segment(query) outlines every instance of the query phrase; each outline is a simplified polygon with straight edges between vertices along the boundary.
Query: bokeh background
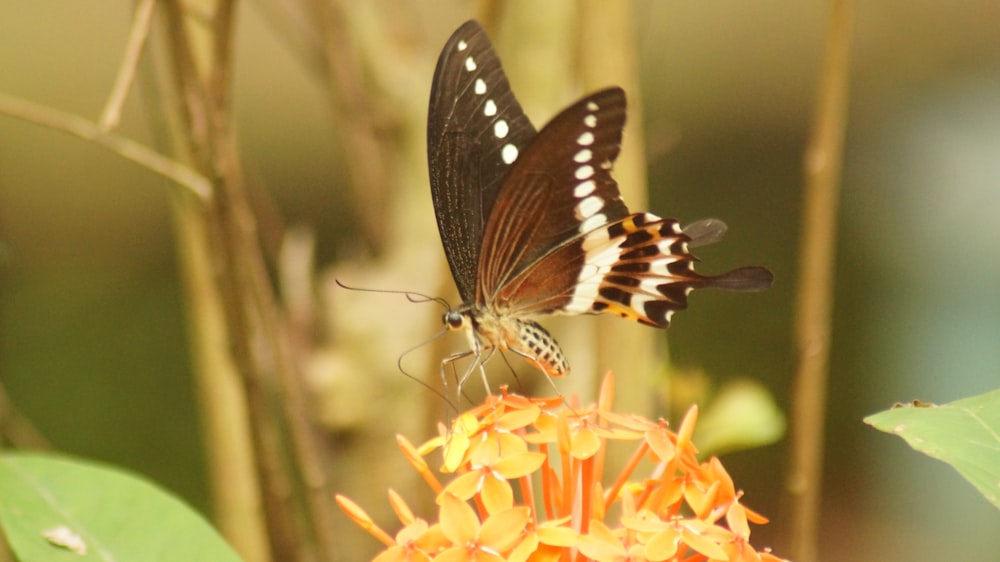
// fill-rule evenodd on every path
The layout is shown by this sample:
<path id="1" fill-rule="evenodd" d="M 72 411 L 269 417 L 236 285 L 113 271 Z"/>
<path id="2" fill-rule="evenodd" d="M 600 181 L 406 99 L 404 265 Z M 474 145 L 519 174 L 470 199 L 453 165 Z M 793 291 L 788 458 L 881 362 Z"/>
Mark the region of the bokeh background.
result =
<path id="1" fill-rule="evenodd" d="M 841 211 L 821 551 L 824 560 L 996 560 L 1000 547 L 1000 514 L 948 467 L 910 451 L 904 444 L 861 423 L 862 416 L 914 398 L 940 403 L 990 390 L 1000 383 L 1000 41 L 1000 2 L 886 0 L 858 3 Z M 0 379 L 16 405 L 59 450 L 128 467 L 164 484 L 200 509 L 209 510 L 166 181 L 85 142 L 0 115 Z M 757 296 L 697 294 L 666 335 L 676 365 L 704 370 L 719 380 L 740 376 L 759 378 L 786 410 L 793 363 L 790 333 L 800 215 L 801 161 L 814 99 L 827 13 L 825 2 L 634 2 L 650 181 L 650 211 L 686 221 L 709 216 L 724 218 L 731 228 L 727 242 L 700 252 L 712 265 L 767 264 L 778 278 L 773 290 Z M 343 194 L 342 155 L 322 80 L 289 41 L 289 31 L 275 22 L 279 4 L 260 1 L 242 5 L 236 51 L 235 100 L 244 158 L 253 181 L 263 188 L 283 222 L 315 230 L 320 268 L 352 256 L 350 203 Z M 115 76 L 130 23 L 130 1 L 68 1 L 0 2 L 0 92 L 96 119 Z M 418 1 L 384 12 L 430 42 L 412 94 L 425 104 L 437 49 L 454 28 L 474 14 L 471 3 Z M 723 457 L 749 505 L 781 522 L 780 492 L 786 449 L 785 442 Z M 152 139 L 141 95 L 131 95 L 121 131 L 142 140 Z M 755 545 L 780 544 L 781 529 L 774 524 L 755 530 Z M 432 291 L 415 271 L 408 289 Z M 429 192 L 421 179 L 412 187 L 425 193 L 421 211 L 429 209 Z"/>

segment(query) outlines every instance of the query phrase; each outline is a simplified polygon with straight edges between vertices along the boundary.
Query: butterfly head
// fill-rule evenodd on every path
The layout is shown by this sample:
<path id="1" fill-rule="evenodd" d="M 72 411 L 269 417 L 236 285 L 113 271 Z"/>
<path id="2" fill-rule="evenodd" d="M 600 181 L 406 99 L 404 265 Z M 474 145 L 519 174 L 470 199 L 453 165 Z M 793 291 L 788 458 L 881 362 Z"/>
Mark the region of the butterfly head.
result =
<path id="1" fill-rule="evenodd" d="M 462 310 L 450 309 L 443 314 L 443 323 L 449 331 L 455 331 L 461 330 L 468 326 L 471 320 Z"/>

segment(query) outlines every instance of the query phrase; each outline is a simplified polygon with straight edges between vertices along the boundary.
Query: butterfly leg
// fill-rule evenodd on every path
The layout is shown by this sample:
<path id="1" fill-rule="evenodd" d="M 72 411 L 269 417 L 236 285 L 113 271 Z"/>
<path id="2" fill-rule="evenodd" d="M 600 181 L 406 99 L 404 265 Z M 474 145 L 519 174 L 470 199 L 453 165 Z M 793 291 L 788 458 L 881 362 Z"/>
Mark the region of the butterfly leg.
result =
<path id="1" fill-rule="evenodd" d="M 554 383 L 553 377 L 550 373 L 550 370 L 538 360 L 535 356 L 519 350 L 511 348 L 511 351 L 520 356 L 537 368 L 544 376 L 544 377 L 558 397 L 563 395 L 561 393 Z"/>
<path id="2" fill-rule="evenodd" d="M 491 401 L 493 396 L 485 370 L 485 364 L 492 358 L 496 351 L 496 347 L 491 347 L 486 354 L 478 363 L 477 367 L 480 373 L 487 394 Z"/>
<path id="3" fill-rule="evenodd" d="M 466 352 L 456 357 L 456 359 L 474 354 L 474 359 L 457 382 L 459 393 L 474 371 L 478 370 L 482 378 L 487 394 L 492 395 L 491 391 L 485 370 L 485 364 L 492 358 L 495 353 L 496 349 L 491 347 L 485 353 L 482 349 Z"/>
<path id="4" fill-rule="evenodd" d="M 449 366 L 453 367 L 455 362 L 471 356 L 473 358 L 470 364 L 463 372 L 460 376 L 456 376 L 456 399 L 460 402 L 463 395 L 463 389 L 466 383 L 473 373 L 478 370 L 483 381 L 487 395 L 492 396 L 492 392 L 485 369 L 485 365 L 494 355 L 497 351 L 495 347 L 490 347 L 484 350 L 482 347 L 477 345 L 475 349 L 454 354 L 445 358 L 441 363 L 441 370 L 440 374 L 445 390 L 449 385 L 446 370 Z"/>
<path id="5" fill-rule="evenodd" d="M 449 386 L 446 370 L 450 367 L 455 371 L 455 363 L 460 360 L 469 357 L 473 357 L 470 367 L 465 370 L 463 374 L 459 377 L 456 370 L 455 379 L 457 384 L 456 397 L 457 403 L 461 404 L 461 390 L 464 382 L 470 375 L 475 366 L 479 362 L 482 353 L 480 349 L 471 350 L 454 354 L 447 357 L 442 360 L 440 366 L 440 374 L 443 387 L 443 391 L 447 391 Z"/>

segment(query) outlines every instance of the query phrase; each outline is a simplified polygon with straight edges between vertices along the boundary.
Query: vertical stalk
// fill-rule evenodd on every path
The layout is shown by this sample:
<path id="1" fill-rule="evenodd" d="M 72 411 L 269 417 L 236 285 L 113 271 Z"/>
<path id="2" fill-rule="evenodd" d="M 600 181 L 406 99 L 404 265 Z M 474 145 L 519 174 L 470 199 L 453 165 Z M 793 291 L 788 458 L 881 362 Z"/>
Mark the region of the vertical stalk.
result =
<path id="1" fill-rule="evenodd" d="M 848 98 L 849 56 L 853 9 L 853 0 L 833 0 L 826 38 L 826 44 L 813 130 L 805 156 L 803 235 L 800 249 L 799 282 L 794 333 L 798 367 L 793 385 L 792 440 L 790 471 L 786 485 L 790 510 L 790 557 L 801 562 L 812 562 L 818 559 L 818 538 L 824 441 L 824 425 L 830 344 L 837 213 Z"/>
<path id="2" fill-rule="evenodd" d="M 194 6 L 171 0 L 163 2 L 175 90 L 178 94 L 181 136 L 192 164 L 213 183 L 213 199 L 205 208 L 195 208 L 181 200 L 176 207 L 183 238 L 188 247 L 181 254 L 189 288 L 207 287 L 192 317 L 196 320 L 211 320 L 216 328 L 195 327 L 195 336 L 213 337 L 200 343 L 199 355 L 218 352 L 222 360 L 215 364 L 198 363 L 200 367 L 221 367 L 198 372 L 202 392 L 224 391 L 225 400 L 213 395 L 202 396 L 203 407 L 214 422 L 209 448 L 216 474 L 247 477 L 233 493 L 246 498 L 246 483 L 256 480 L 267 540 L 257 544 L 269 544 L 270 559 L 295 562 L 333 559 L 335 548 L 330 542 L 330 506 L 319 444 L 306 417 L 301 381 L 258 240 L 256 221 L 248 202 L 240 158 L 232 126 L 231 55 L 236 3 L 229 0 L 206 1 L 201 13 L 211 14 L 210 25 L 195 24 L 186 11 Z M 239 444 L 241 429 L 227 435 L 221 426 L 225 420 L 245 424 L 249 443 Z M 233 458 L 223 456 L 228 450 L 242 451 Z M 228 487 L 230 482 L 215 482 Z"/>

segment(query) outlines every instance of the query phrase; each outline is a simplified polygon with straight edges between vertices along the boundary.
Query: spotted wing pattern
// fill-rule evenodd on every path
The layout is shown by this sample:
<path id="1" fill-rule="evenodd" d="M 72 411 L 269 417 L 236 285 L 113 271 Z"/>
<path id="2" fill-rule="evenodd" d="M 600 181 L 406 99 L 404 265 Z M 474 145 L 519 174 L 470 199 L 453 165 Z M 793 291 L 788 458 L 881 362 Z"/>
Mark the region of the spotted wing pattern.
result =
<path id="1" fill-rule="evenodd" d="M 610 88 L 589 95 L 565 109 L 538 133 L 521 110 L 485 33 L 475 22 L 467 22 L 449 39 L 438 62 L 431 97 L 428 130 L 428 150 L 433 200 L 442 241 L 463 305 L 445 316 L 450 328 L 472 327 L 477 360 L 484 351 L 512 350 L 554 377 L 569 370 L 558 344 L 532 317 L 547 314 L 614 314 L 656 327 L 667 327 L 673 312 L 687 307 L 687 296 L 693 289 L 711 287 L 739 290 L 763 290 L 772 284 L 772 273 L 761 267 L 740 268 L 718 276 L 697 274 L 689 248 L 720 240 L 726 225 L 714 219 L 696 222 L 683 230 L 676 221 L 645 213 L 630 214 L 610 173 L 620 148 L 625 120 L 626 98 L 621 88 Z"/>
<path id="2" fill-rule="evenodd" d="M 461 297 L 466 302 L 473 302 L 476 272 L 485 224 L 492 213 L 497 193 L 517 156 L 537 134 L 517 101 L 486 33 L 475 21 L 469 21 L 456 30 L 443 49 L 437 65 L 432 85 L 427 128 L 429 170 L 432 197 L 445 253 Z"/>

